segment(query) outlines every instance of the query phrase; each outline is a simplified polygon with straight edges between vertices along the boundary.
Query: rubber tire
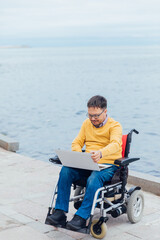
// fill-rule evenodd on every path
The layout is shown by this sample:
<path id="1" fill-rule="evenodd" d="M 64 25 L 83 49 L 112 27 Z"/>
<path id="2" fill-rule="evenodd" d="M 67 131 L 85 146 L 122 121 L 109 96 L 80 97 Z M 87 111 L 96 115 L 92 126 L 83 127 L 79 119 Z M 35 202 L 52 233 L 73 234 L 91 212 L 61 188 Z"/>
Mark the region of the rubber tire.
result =
<path id="1" fill-rule="evenodd" d="M 93 228 L 95 224 L 99 221 L 99 219 L 95 219 L 95 221 L 94 219 L 91 225 L 90 231 L 93 237 L 99 239 L 100 239 L 104 238 L 107 232 L 107 227 L 106 223 L 102 223 L 101 227 L 100 225 L 101 229 L 101 233 L 99 234 L 95 233 Z"/>
<path id="2" fill-rule="evenodd" d="M 135 190 L 131 195 L 128 201 L 127 206 L 127 214 L 128 218 L 131 223 L 136 223 L 140 221 L 142 217 L 143 213 L 144 205 L 144 196 L 142 192 L 143 191 L 137 190 Z"/>

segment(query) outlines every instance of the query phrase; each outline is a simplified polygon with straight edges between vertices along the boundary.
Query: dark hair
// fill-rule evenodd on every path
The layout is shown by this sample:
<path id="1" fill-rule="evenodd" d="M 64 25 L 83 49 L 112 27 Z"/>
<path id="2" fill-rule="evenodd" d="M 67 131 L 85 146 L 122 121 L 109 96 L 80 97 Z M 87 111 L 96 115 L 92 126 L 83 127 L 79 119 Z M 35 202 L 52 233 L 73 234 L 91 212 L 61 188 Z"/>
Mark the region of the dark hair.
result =
<path id="1" fill-rule="evenodd" d="M 107 108 L 107 101 L 103 96 L 97 95 L 95 96 L 94 96 L 91 98 L 89 100 L 87 104 L 88 109 L 89 108 L 92 107 L 103 108 Z"/>

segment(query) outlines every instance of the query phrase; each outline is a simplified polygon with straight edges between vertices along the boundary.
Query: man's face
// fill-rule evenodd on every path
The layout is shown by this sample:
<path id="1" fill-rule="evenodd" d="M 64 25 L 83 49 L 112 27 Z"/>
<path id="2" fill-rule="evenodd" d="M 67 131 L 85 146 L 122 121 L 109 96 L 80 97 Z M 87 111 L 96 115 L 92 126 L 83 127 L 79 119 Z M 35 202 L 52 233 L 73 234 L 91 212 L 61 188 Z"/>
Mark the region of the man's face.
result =
<path id="1" fill-rule="evenodd" d="M 88 110 L 88 116 L 90 120 L 93 125 L 98 126 L 104 121 L 106 117 L 107 109 L 105 109 L 94 107 L 89 107 Z"/>

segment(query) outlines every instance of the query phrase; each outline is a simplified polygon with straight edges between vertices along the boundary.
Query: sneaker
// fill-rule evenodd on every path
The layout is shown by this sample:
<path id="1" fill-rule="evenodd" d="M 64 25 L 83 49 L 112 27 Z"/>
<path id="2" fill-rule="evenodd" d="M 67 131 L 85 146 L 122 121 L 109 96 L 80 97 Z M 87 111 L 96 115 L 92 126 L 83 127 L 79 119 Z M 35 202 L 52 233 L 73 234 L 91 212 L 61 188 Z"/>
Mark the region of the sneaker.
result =
<path id="1" fill-rule="evenodd" d="M 53 214 L 47 217 L 46 221 L 50 224 L 54 226 L 60 225 L 65 226 L 66 222 L 66 216 L 64 211 L 59 209 L 56 209 L 53 213 Z"/>
<path id="2" fill-rule="evenodd" d="M 77 215 L 74 215 L 73 219 L 66 224 L 68 225 L 66 225 L 68 229 L 76 231 L 86 227 L 86 220 L 83 218 Z"/>

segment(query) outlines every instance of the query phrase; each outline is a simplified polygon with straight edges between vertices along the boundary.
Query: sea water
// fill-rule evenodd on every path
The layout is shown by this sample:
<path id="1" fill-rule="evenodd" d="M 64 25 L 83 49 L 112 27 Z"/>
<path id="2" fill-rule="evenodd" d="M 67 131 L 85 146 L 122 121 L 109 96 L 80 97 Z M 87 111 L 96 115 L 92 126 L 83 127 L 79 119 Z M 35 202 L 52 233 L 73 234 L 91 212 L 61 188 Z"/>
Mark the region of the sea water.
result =
<path id="1" fill-rule="evenodd" d="M 150 174 L 156 176 L 160 176 L 160 100 L 160 47 L 139 47 L 135 46 L 133 47 L 94 47 L 40 48 L 26 48 L 0 49 L 0 132 L 15 139 L 20 142 L 20 148 L 19 153 L 38 159 L 46 161 L 55 154 L 55 149 L 71 150 L 71 143 L 78 133 L 83 122 L 86 118 L 87 107 L 86 106 L 88 99 L 94 95 L 100 94 L 106 97 L 108 101 L 108 115 L 121 123 L 123 127 L 123 134 L 127 133 L 134 128 L 139 131 L 139 135 L 133 134 L 130 157 L 140 157 L 140 161 L 130 164 L 130 169 Z"/>

